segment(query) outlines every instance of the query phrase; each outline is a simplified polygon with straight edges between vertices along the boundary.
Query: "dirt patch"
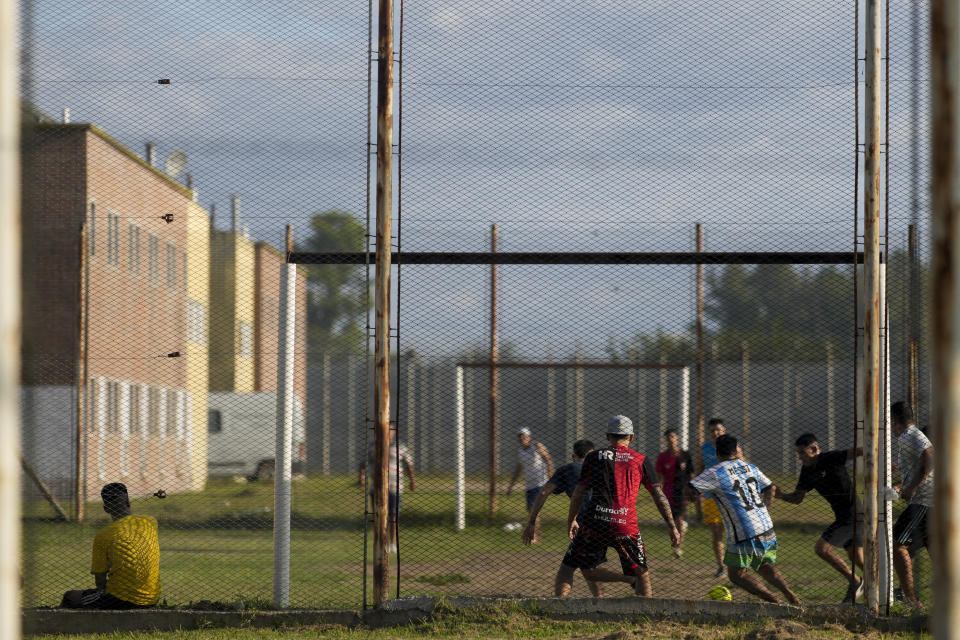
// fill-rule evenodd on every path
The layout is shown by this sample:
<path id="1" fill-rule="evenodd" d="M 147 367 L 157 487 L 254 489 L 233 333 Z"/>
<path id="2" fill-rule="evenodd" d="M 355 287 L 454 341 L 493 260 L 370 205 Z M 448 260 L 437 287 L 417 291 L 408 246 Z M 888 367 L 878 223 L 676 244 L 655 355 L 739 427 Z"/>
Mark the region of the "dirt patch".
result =
<path id="1" fill-rule="evenodd" d="M 552 550 L 519 555 L 506 553 L 471 554 L 460 563 L 414 563 L 404 562 L 401 576 L 403 593 L 522 597 L 554 596 L 554 581 L 563 554 Z M 759 602 L 757 598 L 729 584 L 725 576 L 718 578 L 714 575 L 714 564 L 672 558 L 657 558 L 650 570 L 653 593 L 656 597 L 684 599 L 702 599 L 713 586 L 724 584 L 730 587 L 736 601 Z M 604 596 L 617 597 L 628 596 L 633 592 L 626 583 L 607 583 L 602 585 Z M 591 594 L 583 577 L 578 571 L 574 577 L 571 597 L 590 598 Z M 432 577 L 447 575 L 464 575 L 469 581 L 446 585 L 430 585 Z M 614 571 L 619 571 L 619 564 L 615 557 L 602 566 Z"/>

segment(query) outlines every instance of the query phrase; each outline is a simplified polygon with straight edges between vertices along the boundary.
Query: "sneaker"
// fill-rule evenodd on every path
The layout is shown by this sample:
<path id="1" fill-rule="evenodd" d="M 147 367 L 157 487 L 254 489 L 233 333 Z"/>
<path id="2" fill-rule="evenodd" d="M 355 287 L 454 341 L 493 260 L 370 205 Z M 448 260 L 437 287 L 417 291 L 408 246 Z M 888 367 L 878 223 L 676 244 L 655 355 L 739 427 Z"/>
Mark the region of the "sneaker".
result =
<path id="1" fill-rule="evenodd" d="M 849 585 L 845 596 L 841 604 L 855 604 L 858 599 L 863 595 L 863 579 L 860 578 L 856 586 L 852 585 Z"/>
<path id="2" fill-rule="evenodd" d="M 893 592 L 894 600 L 897 601 L 902 602 L 905 600 L 902 588 L 898 586 L 894 588 Z"/>
<path id="3" fill-rule="evenodd" d="M 678 559 L 682 557 L 683 553 L 682 547 L 674 547 L 673 549 L 673 553 L 674 557 Z"/>
<path id="4" fill-rule="evenodd" d="M 714 575 L 714 577 L 718 578 L 722 576 L 724 572 L 724 568 L 723 566 L 719 566 L 716 571 Z"/>

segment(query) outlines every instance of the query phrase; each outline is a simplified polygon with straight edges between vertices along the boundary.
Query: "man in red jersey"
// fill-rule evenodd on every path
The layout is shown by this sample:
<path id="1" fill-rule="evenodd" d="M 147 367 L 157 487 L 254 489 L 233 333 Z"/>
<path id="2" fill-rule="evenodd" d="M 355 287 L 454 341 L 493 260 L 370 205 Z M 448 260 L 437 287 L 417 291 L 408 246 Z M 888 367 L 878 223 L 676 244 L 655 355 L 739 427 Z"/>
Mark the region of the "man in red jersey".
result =
<path id="1" fill-rule="evenodd" d="M 636 510 L 637 495 L 641 484 L 646 487 L 668 527 L 672 547 L 680 544 L 680 535 L 673 520 L 669 503 L 657 481 L 652 463 L 643 455 L 627 447 L 634 435 L 632 422 L 626 416 L 618 415 L 608 420 L 606 437 L 611 446 L 588 453 L 583 463 L 580 480 L 571 498 L 568 516 L 568 526 L 571 542 L 563 561 L 566 566 L 580 569 L 586 579 L 598 582 L 624 582 L 632 584 L 637 595 L 651 596 L 652 592 L 643 542 L 639 532 Z M 622 574 L 598 567 L 606 560 L 606 547 L 615 548 L 621 562 Z M 592 490 L 592 496 L 588 502 L 581 522 L 576 521 L 587 490 Z"/>

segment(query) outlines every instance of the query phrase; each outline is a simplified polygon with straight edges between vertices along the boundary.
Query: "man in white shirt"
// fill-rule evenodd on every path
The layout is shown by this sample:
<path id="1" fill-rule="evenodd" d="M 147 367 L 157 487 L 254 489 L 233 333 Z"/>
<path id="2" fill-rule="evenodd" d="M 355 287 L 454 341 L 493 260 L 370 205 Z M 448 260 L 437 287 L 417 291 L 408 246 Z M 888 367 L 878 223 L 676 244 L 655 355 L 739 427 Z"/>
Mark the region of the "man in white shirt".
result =
<path id="1" fill-rule="evenodd" d="M 521 473 L 525 475 L 526 495 L 526 505 L 529 516 L 537 497 L 548 480 L 553 475 L 554 469 L 552 460 L 549 453 L 543 444 L 533 440 L 530 429 L 523 427 L 518 431 L 517 435 L 520 446 L 518 450 L 516 466 L 507 490 L 507 495 L 510 494 Z M 530 542 L 537 543 L 540 539 L 540 519 L 538 514 L 534 521 L 534 535 Z"/>
<path id="2" fill-rule="evenodd" d="M 927 518 L 933 499 L 933 447 L 931 442 L 915 425 L 912 409 L 900 400 L 891 406 L 891 426 L 898 439 L 899 450 L 898 463 L 902 478 L 902 484 L 893 486 L 907 503 L 907 507 L 900 515 L 893 527 L 894 548 L 893 553 L 894 566 L 905 600 L 915 608 L 922 610 L 923 606 L 914 589 L 911 550 L 929 546 Z"/>

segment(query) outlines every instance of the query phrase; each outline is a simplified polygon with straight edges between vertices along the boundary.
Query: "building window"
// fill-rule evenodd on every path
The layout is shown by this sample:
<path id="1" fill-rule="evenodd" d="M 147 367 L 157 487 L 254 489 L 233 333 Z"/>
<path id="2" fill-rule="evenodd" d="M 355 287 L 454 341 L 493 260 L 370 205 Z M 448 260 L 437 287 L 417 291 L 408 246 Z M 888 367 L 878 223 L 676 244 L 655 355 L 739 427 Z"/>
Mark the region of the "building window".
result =
<path id="1" fill-rule="evenodd" d="M 168 288 L 175 289 L 177 282 L 177 271 L 176 267 L 177 259 L 177 253 L 175 245 L 171 243 L 167 243 L 166 248 L 166 284 Z"/>
<path id="2" fill-rule="evenodd" d="M 165 432 L 166 436 L 171 438 L 175 436 L 177 432 L 178 408 L 178 394 L 172 390 L 168 390 L 166 394 L 166 407 Z"/>
<path id="3" fill-rule="evenodd" d="M 119 264 L 119 215 L 112 213 L 108 213 L 107 218 L 108 227 L 107 232 L 107 263 L 116 266 Z"/>
<path id="4" fill-rule="evenodd" d="M 96 204 L 92 201 L 89 205 L 89 214 L 87 234 L 88 250 L 88 254 L 93 257 L 96 253 Z"/>
<path id="5" fill-rule="evenodd" d="M 239 352 L 241 357 L 246 358 L 253 358 L 253 336 L 252 327 L 249 322 L 239 321 Z"/>
<path id="6" fill-rule="evenodd" d="M 130 272 L 137 275 L 140 273 L 141 255 L 141 232 L 139 228 L 132 224 L 128 225 L 128 268 Z"/>
<path id="7" fill-rule="evenodd" d="M 208 410 L 208 433 L 214 434 L 214 433 L 222 433 L 222 415 L 220 410 Z"/>
<path id="8" fill-rule="evenodd" d="M 187 309 L 187 339 L 198 344 L 205 344 L 207 332 L 207 313 L 206 306 L 194 300 L 188 300 Z"/>
<path id="9" fill-rule="evenodd" d="M 148 243 L 148 277 L 151 282 L 156 282 L 159 276 L 159 240 L 155 234 L 149 234 Z"/>
<path id="10" fill-rule="evenodd" d="M 107 434 L 117 434 L 120 430 L 120 384 L 115 381 L 108 381 L 106 385 L 107 401 L 106 430 Z"/>
<path id="11" fill-rule="evenodd" d="M 160 434 L 160 389 L 150 387 L 148 391 L 148 395 L 147 428 L 148 434 L 154 436 Z"/>
<path id="12" fill-rule="evenodd" d="M 139 385 L 131 385 L 130 390 L 130 394 L 129 409 L 130 413 L 129 417 L 130 433 L 140 435 L 142 427 L 141 412 L 141 393 Z"/>
<path id="13" fill-rule="evenodd" d="M 97 408 L 97 379 L 94 377 L 90 377 L 87 388 L 87 404 L 86 408 L 87 420 L 87 428 L 88 432 L 96 432 L 98 427 L 97 422 L 98 411 Z"/>

